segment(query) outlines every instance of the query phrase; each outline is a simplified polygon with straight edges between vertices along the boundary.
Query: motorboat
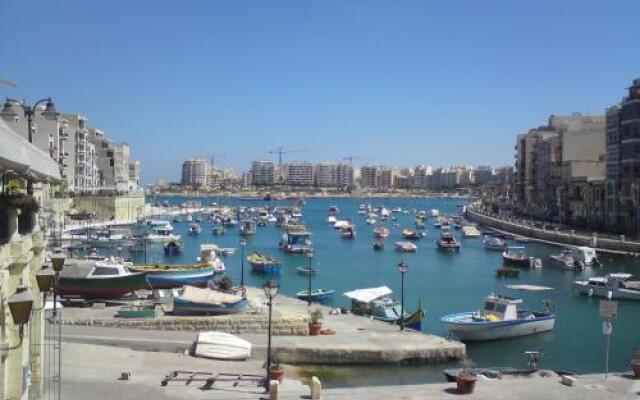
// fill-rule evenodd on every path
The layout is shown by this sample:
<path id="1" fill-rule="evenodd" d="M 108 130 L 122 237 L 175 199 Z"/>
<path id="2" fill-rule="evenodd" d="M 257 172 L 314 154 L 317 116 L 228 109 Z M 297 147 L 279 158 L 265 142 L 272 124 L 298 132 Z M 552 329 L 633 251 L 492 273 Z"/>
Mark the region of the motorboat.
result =
<path id="1" fill-rule="evenodd" d="M 256 225 L 254 221 L 249 219 L 242 221 L 240 226 L 239 233 L 240 235 L 249 236 L 247 235 L 252 235 L 256 233 Z"/>
<path id="2" fill-rule="evenodd" d="M 247 255 L 247 260 L 252 267 L 253 271 L 270 274 L 273 273 L 279 273 L 281 269 L 281 265 L 279 261 L 273 257 L 259 253 L 258 251 L 253 251 L 248 257 Z"/>
<path id="3" fill-rule="evenodd" d="M 226 268 L 223 262 L 218 256 L 221 252 L 220 248 L 214 244 L 201 244 L 200 247 L 198 256 L 196 260 L 198 263 L 202 263 L 207 265 L 213 268 L 215 272 L 220 273 L 224 272 Z"/>
<path id="4" fill-rule="evenodd" d="M 312 267 L 307 267 L 301 266 L 296 268 L 298 274 L 303 275 L 309 276 L 310 275 L 314 275 L 318 272 L 317 271 L 316 269 Z"/>
<path id="5" fill-rule="evenodd" d="M 414 313 L 409 314 L 405 311 L 403 316 L 400 304 L 391 298 L 392 290 L 385 286 L 371 288 L 359 289 L 346 292 L 343 295 L 351 300 L 351 311 L 356 315 L 367 316 L 380 321 L 397 324 L 404 320 L 404 326 L 410 328 L 417 330 L 421 330 L 421 323 L 424 316 L 424 311 L 420 305 Z"/>
<path id="6" fill-rule="evenodd" d="M 331 215 L 330 214 L 327 218 L 327 222 L 331 225 L 335 225 L 336 221 L 337 223 L 337 218 L 335 216 Z"/>
<path id="7" fill-rule="evenodd" d="M 202 229 L 199 223 L 195 222 L 191 224 L 190 223 L 188 234 L 192 236 L 198 235 L 201 233 Z"/>
<path id="8" fill-rule="evenodd" d="M 334 206 L 330 206 L 328 210 L 329 213 L 333 213 L 336 214 L 340 212 L 340 210 L 338 206 L 332 205 Z"/>
<path id="9" fill-rule="evenodd" d="M 235 253 L 236 249 L 237 248 L 233 248 L 229 247 L 230 248 L 219 248 L 219 255 L 227 257 L 227 256 L 231 256 Z"/>
<path id="10" fill-rule="evenodd" d="M 419 233 L 417 230 L 406 228 L 408 229 L 403 229 L 402 233 L 401 233 L 403 238 L 405 239 L 412 240 L 418 240 L 420 237 Z"/>
<path id="11" fill-rule="evenodd" d="M 566 247 L 561 249 L 560 253 L 550 255 L 549 258 L 553 260 L 554 264 L 562 268 L 572 270 L 584 270 L 585 265 L 574 258 L 572 249 L 570 247 Z"/>
<path id="12" fill-rule="evenodd" d="M 505 240 L 498 237 L 485 234 L 483 241 L 484 248 L 488 250 L 494 250 L 503 251 L 507 248 L 507 244 Z"/>
<path id="13" fill-rule="evenodd" d="M 112 257 L 106 260 L 98 261 L 68 260 L 59 278 L 59 294 L 63 296 L 74 295 L 89 298 L 108 299 L 117 298 L 140 289 L 149 289 L 145 273 L 133 272 L 129 270 L 129 264 Z"/>
<path id="14" fill-rule="evenodd" d="M 377 222 L 376 218 L 372 217 L 370 217 L 366 219 L 366 223 L 369 225 L 375 225 Z"/>
<path id="15" fill-rule="evenodd" d="M 214 278 L 215 271 L 211 266 L 205 263 L 199 263 L 190 265 L 159 264 L 139 265 L 130 265 L 129 269 L 134 272 L 138 272 L 145 273 L 147 281 L 153 289 L 164 289 L 181 287 L 184 285 L 189 285 L 202 287 L 207 286 L 209 282 Z"/>
<path id="16" fill-rule="evenodd" d="M 435 218 L 436 216 L 437 218 L 440 214 L 440 213 L 438 209 L 431 209 L 430 211 L 430 215 Z"/>
<path id="17" fill-rule="evenodd" d="M 519 246 L 508 246 L 503 252 L 502 256 L 504 265 L 514 266 L 521 267 L 533 267 L 533 260 L 535 260 L 527 255 L 525 247 Z"/>
<path id="18" fill-rule="evenodd" d="M 332 289 L 322 289 L 312 289 L 310 296 L 308 290 L 299 291 L 296 295 L 297 299 L 308 301 L 310 297 L 312 302 L 321 302 L 328 301 L 332 299 L 336 291 Z"/>
<path id="19" fill-rule="evenodd" d="M 341 229 L 350 226 L 351 224 L 349 221 L 345 220 L 337 220 L 333 225 L 334 229 Z"/>
<path id="20" fill-rule="evenodd" d="M 398 207 L 394 207 L 396 208 L 392 208 L 391 211 L 393 213 L 400 213 L 402 212 L 402 208 Z"/>
<path id="21" fill-rule="evenodd" d="M 173 298 L 173 314 L 178 315 L 221 315 L 241 312 L 245 309 L 247 300 L 245 296 L 241 293 L 229 293 L 209 288 L 201 288 L 187 285 L 179 296 Z"/>
<path id="22" fill-rule="evenodd" d="M 373 243 L 373 249 L 376 250 L 383 250 L 384 248 L 384 242 L 380 240 L 375 240 Z"/>
<path id="23" fill-rule="evenodd" d="M 349 225 L 342 228 L 341 229 L 341 237 L 344 239 L 353 239 L 356 237 L 356 233 L 355 228 L 353 225 Z"/>
<path id="24" fill-rule="evenodd" d="M 477 238 L 481 236 L 480 232 L 475 225 L 465 225 L 461 227 L 461 229 L 462 233 L 465 238 Z"/>
<path id="25" fill-rule="evenodd" d="M 401 252 L 413 253 L 417 251 L 417 245 L 411 242 L 407 241 L 400 241 L 395 243 L 395 245 L 396 251 Z"/>
<path id="26" fill-rule="evenodd" d="M 155 226 L 152 228 L 152 232 L 146 234 L 141 237 L 145 242 L 156 243 L 167 243 L 171 241 L 180 241 L 182 236 L 178 235 L 172 234 L 173 227 L 170 225 L 166 226 Z"/>
<path id="27" fill-rule="evenodd" d="M 458 251 L 461 247 L 459 242 L 447 228 L 441 232 L 439 237 L 437 240 L 438 249 L 446 251 Z"/>
<path id="28" fill-rule="evenodd" d="M 224 235 L 225 234 L 225 230 L 224 226 L 217 226 L 212 229 L 212 234 L 218 236 Z"/>
<path id="29" fill-rule="evenodd" d="M 313 251 L 313 245 L 311 239 L 311 231 L 310 233 L 305 225 L 289 225 L 282 235 L 282 239 L 280 243 L 280 248 L 287 253 L 298 253 L 305 254 Z"/>
<path id="30" fill-rule="evenodd" d="M 483 310 L 445 315 L 440 320 L 450 334 L 463 341 L 474 341 L 493 340 L 510 338 L 546 332 L 553 330 L 556 317 L 548 303 L 545 303 L 545 310 L 539 311 L 518 310 L 518 305 L 522 303 L 522 299 L 491 294 L 485 298 Z M 509 287 L 524 290 L 549 290 L 552 288 L 529 285 L 512 285 Z"/>
<path id="31" fill-rule="evenodd" d="M 373 229 L 374 237 L 379 238 L 385 238 L 389 236 L 389 229 L 385 227 L 381 226 L 378 226 Z"/>
<path id="32" fill-rule="evenodd" d="M 592 277 L 587 280 L 577 280 L 573 282 L 574 287 L 579 293 L 587 295 L 605 298 L 629 300 L 640 300 L 640 281 L 631 281 L 632 275 L 627 273 L 610 273 L 603 277 Z"/>

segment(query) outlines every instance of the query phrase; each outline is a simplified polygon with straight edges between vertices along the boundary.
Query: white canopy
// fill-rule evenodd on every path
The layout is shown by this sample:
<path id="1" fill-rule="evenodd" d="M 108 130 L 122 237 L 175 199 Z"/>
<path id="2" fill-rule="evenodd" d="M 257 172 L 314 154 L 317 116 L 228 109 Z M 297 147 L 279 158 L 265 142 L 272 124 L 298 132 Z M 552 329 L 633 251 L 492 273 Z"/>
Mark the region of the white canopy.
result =
<path id="1" fill-rule="evenodd" d="M 48 154 L 31 143 L 14 131 L 0 118 L 0 171 L 5 171 L 10 170 L 19 175 L 22 175 L 43 181 L 61 181 L 60 171 L 58 165 Z"/>
<path id="2" fill-rule="evenodd" d="M 506 288 L 514 290 L 533 291 L 540 291 L 553 290 L 553 288 L 551 287 L 534 285 L 526 284 L 516 284 L 512 285 L 505 285 L 505 289 Z"/>
<path id="3" fill-rule="evenodd" d="M 359 289 L 351 291 L 345 292 L 343 295 L 350 299 L 365 303 L 368 303 L 372 301 L 391 294 L 392 290 L 386 286 L 382 286 L 380 287 L 371 288 L 363 289 Z"/>
<path id="4" fill-rule="evenodd" d="M 211 304 L 225 304 L 234 303 L 242 299 L 240 296 L 216 291 L 208 288 L 201 288 L 185 285 L 183 292 L 179 297 L 180 299 L 196 303 Z"/>

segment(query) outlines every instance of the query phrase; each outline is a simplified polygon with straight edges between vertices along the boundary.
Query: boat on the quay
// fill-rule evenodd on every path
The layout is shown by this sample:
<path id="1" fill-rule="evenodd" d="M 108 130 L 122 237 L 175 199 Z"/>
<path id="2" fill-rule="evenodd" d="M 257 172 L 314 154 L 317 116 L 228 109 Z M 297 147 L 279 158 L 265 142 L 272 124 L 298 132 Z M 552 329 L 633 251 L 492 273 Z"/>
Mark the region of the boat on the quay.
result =
<path id="1" fill-rule="evenodd" d="M 332 289 L 324 289 L 318 288 L 320 289 L 312 289 L 310 296 L 308 290 L 304 290 L 297 292 L 296 296 L 298 299 L 308 301 L 310 297 L 312 302 L 322 302 L 330 300 L 333 298 L 336 291 Z"/>
<path id="2" fill-rule="evenodd" d="M 494 236 L 486 234 L 485 235 L 483 241 L 484 248 L 488 250 L 504 251 L 506 249 L 507 245 L 506 241 L 504 239 Z"/>
<path id="3" fill-rule="evenodd" d="M 610 273 L 603 277 L 592 277 L 587 280 L 576 280 L 573 284 L 575 290 L 584 295 L 615 299 L 628 300 L 640 300 L 640 281 L 632 281 L 633 274 L 623 273 Z"/>
<path id="4" fill-rule="evenodd" d="M 237 313 L 243 311 L 246 306 L 247 299 L 241 292 L 235 293 L 229 293 L 209 288 L 200 288 L 186 285 L 179 296 L 173 298 L 173 308 L 172 313 L 176 315 L 219 315 Z"/>
<path id="5" fill-rule="evenodd" d="M 107 299 L 118 298 L 140 289 L 150 289 L 145 273 L 133 272 L 129 270 L 129 264 L 122 261 L 111 258 L 106 260 L 92 262 L 84 260 L 68 260 L 59 278 L 59 295 L 64 296 L 79 296 L 85 298 Z"/>
<path id="6" fill-rule="evenodd" d="M 246 258 L 249 263 L 254 271 L 264 273 L 279 273 L 281 269 L 281 265 L 279 261 L 273 257 L 259 253 L 258 251 L 254 251 Z"/>
<path id="7" fill-rule="evenodd" d="M 405 327 L 417 330 L 421 330 L 421 323 L 424 316 L 424 311 L 420 305 L 414 313 L 408 314 L 405 310 L 404 317 L 401 313 L 401 305 L 390 297 L 392 293 L 391 289 L 386 286 L 353 290 L 344 293 L 344 296 L 351 300 L 351 310 L 354 314 L 359 315 L 367 316 L 380 321 L 397 324 L 404 320 Z"/>
<path id="8" fill-rule="evenodd" d="M 407 241 L 400 241 L 395 243 L 395 245 L 396 251 L 403 252 L 412 253 L 417 251 L 417 245 L 411 242 Z"/>
<path id="9" fill-rule="evenodd" d="M 492 294 L 485 298 L 483 310 L 450 314 L 443 317 L 440 320 L 450 334 L 463 341 L 478 341 L 504 339 L 540 333 L 547 332 L 553 330 L 556 316 L 546 302 L 544 311 L 537 311 L 518 310 L 518 305 L 522 303 L 522 299 Z M 512 285 L 508 288 L 523 290 L 536 291 L 551 290 L 547 287 L 528 285 Z"/>
<path id="10" fill-rule="evenodd" d="M 461 246 L 460 243 L 453 235 L 448 229 L 444 229 L 440 234 L 440 235 L 436 242 L 439 249 L 445 251 L 459 251 Z"/>
<path id="11" fill-rule="evenodd" d="M 210 265 L 203 263 L 198 264 L 184 265 L 158 264 L 142 265 L 133 264 L 129 266 L 129 271 L 136 272 L 145 273 L 148 284 L 154 289 L 167 289 L 181 287 L 185 285 L 189 285 L 202 287 L 207 286 L 209 282 L 214 278 L 215 270 Z"/>

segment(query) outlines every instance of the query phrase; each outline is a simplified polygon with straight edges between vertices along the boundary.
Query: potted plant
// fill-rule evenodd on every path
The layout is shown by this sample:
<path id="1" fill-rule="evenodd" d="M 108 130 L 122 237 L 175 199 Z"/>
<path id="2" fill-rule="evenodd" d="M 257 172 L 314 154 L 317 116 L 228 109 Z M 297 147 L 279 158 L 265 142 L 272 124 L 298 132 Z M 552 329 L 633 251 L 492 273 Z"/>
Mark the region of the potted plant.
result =
<path id="1" fill-rule="evenodd" d="M 460 394 L 470 394 L 474 392 L 475 384 L 477 380 L 476 374 L 472 369 L 474 365 L 473 361 L 470 358 L 466 357 L 462 361 L 462 370 L 458 373 L 456 377 L 457 389 Z"/>
<path id="2" fill-rule="evenodd" d="M 309 325 L 308 323 L 309 331 L 309 335 L 314 336 L 319 335 L 322 327 L 321 321 L 323 317 L 322 311 L 318 308 L 317 308 L 310 312 Z"/>
<path id="3" fill-rule="evenodd" d="M 284 370 L 281 366 L 278 358 L 277 357 L 273 357 L 272 362 L 272 364 L 269 370 L 270 372 L 270 379 L 273 380 L 277 380 L 281 383 L 282 383 L 284 376 L 285 371 Z"/>

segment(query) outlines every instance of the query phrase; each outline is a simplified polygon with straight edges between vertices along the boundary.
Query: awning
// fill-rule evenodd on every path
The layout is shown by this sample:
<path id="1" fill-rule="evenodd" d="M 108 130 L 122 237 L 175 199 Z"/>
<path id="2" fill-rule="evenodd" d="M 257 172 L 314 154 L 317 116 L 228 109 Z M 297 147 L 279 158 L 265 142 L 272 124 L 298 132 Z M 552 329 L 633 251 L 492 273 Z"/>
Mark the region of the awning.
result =
<path id="1" fill-rule="evenodd" d="M 386 286 L 379 287 L 363 289 L 359 289 L 347 292 L 344 293 L 344 296 L 353 300 L 360 301 L 358 302 L 368 303 L 372 301 L 389 295 L 392 293 L 391 289 Z"/>
<path id="2" fill-rule="evenodd" d="M 45 152 L 37 147 L 15 132 L 0 118 L 0 171 L 4 172 L 10 170 L 16 174 L 42 181 L 49 182 L 57 182 L 61 180 L 60 172 L 58 164 Z"/>

